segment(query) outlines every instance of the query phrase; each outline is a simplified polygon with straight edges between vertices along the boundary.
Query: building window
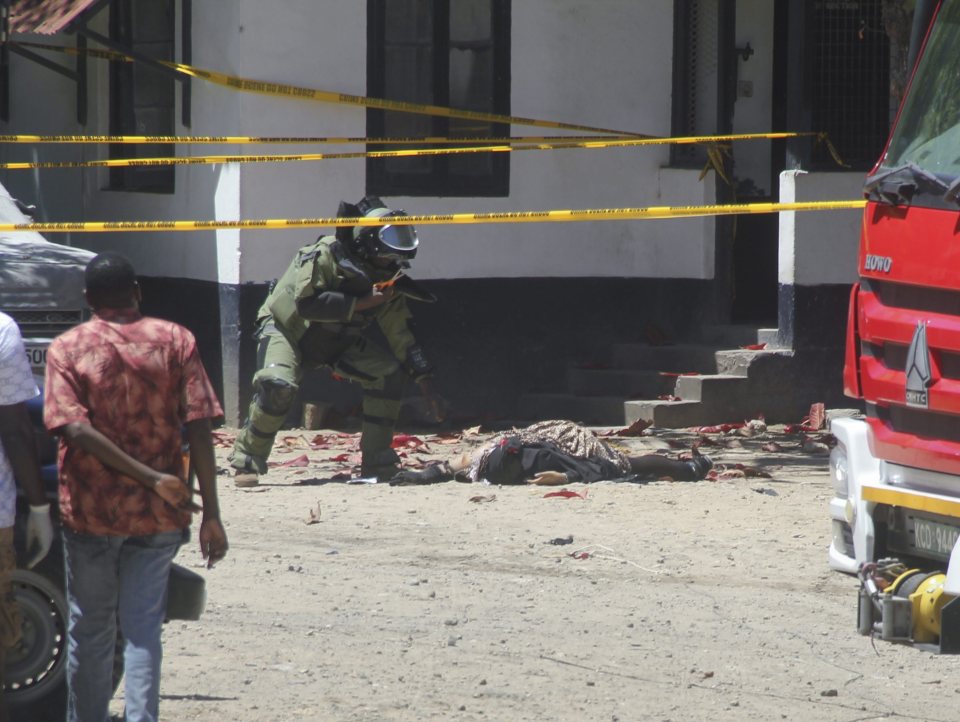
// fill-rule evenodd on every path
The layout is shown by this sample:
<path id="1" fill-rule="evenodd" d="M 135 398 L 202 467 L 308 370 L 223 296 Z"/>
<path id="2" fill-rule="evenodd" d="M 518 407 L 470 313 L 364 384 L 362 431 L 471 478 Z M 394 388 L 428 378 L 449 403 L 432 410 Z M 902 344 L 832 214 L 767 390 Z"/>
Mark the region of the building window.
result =
<path id="1" fill-rule="evenodd" d="M 369 96 L 507 115 L 510 111 L 510 0 L 368 0 L 368 92 Z M 367 192 L 383 195 L 434 196 L 506 196 L 509 192 L 509 153 L 476 153 L 468 154 L 367 160 Z M 507 137 L 511 131 L 509 125 L 370 109 L 367 114 L 367 137 Z M 394 150 L 404 146 L 369 146 L 369 150 Z"/>
<path id="2" fill-rule="evenodd" d="M 719 83 L 716 51 L 719 28 L 719 3 L 715 0 L 679 0 L 674 6 L 674 39 L 675 45 L 673 77 L 674 81 L 673 125 L 672 134 L 676 136 L 711 135 L 717 133 L 717 90 Z M 670 145 L 671 165 L 678 167 L 703 167 L 707 161 L 706 146 L 699 144 L 679 145 Z"/>
<path id="3" fill-rule="evenodd" d="M 818 1 L 812 3 L 809 40 L 811 111 L 811 130 L 827 133 L 842 159 L 854 169 L 864 170 L 872 167 L 883 151 L 890 125 L 890 41 L 885 31 L 882 12 L 884 0 L 864 0 L 841 2 Z M 811 166 L 819 170 L 838 169 L 825 144 L 818 144 L 812 151 Z"/>
<path id="4" fill-rule="evenodd" d="M 112 62 L 110 74 L 110 133 L 118 135 L 175 135 L 175 80 L 171 75 L 141 62 Z M 174 0 L 121 0 L 110 5 L 110 33 L 113 40 L 142 54 L 158 60 L 174 61 L 175 24 Z M 110 188 L 117 190 L 162 193 L 174 193 L 175 166 L 114 168 L 110 169 Z M 174 145 L 124 145 L 111 145 L 110 158 L 170 157 L 175 154 Z"/>

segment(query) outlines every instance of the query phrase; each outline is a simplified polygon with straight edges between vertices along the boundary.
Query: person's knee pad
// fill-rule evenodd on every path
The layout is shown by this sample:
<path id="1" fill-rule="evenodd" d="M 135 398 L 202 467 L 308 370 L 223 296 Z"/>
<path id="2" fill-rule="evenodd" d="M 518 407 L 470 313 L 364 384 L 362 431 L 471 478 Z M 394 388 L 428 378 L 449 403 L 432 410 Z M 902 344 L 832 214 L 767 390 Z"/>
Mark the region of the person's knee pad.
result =
<path id="1" fill-rule="evenodd" d="M 272 416 L 285 416 L 292 405 L 298 391 L 298 386 L 283 379 L 272 377 L 264 377 L 257 380 L 256 385 L 256 404 L 264 412 Z"/>

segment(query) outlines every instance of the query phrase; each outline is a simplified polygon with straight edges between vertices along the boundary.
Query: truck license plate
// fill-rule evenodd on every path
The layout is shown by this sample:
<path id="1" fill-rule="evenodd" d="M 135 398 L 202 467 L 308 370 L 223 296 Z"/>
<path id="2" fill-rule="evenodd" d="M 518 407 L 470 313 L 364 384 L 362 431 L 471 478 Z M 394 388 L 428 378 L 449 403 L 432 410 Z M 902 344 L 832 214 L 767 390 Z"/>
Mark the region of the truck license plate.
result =
<path id="1" fill-rule="evenodd" d="M 913 523 L 914 531 L 914 545 L 919 550 L 929 552 L 948 559 L 960 533 L 960 528 L 920 518 L 914 517 Z"/>
<path id="2" fill-rule="evenodd" d="M 46 365 L 46 361 L 47 345 L 39 345 L 27 344 L 25 347 L 28 360 L 33 369 L 43 371 Z"/>

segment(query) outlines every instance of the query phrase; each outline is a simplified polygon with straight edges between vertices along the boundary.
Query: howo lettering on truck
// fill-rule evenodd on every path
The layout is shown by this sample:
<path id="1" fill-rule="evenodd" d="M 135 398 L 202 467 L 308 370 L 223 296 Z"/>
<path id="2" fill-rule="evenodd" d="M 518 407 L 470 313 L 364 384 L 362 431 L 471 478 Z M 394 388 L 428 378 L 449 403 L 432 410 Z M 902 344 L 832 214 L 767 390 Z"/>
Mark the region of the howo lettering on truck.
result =
<path id="1" fill-rule="evenodd" d="M 923 41 L 911 80 L 882 157 L 867 178 L 864 189 L 867 201 L 861 226 L 859 279 L 850 296 L 844 376 L 845 393 L 865 401 L 865 419 L 836 419 L 830 426 L 837 442 L 830 459 L 834 495 L 829 504 L 833 530 L 829 557 L 832 568 L 860 575 L 858 631 L 892 641 L 922 645 L 941 652 L 960 653 L 960 329 L 960 52 L 960 0 L 917 1 L 913 37 Z"/>

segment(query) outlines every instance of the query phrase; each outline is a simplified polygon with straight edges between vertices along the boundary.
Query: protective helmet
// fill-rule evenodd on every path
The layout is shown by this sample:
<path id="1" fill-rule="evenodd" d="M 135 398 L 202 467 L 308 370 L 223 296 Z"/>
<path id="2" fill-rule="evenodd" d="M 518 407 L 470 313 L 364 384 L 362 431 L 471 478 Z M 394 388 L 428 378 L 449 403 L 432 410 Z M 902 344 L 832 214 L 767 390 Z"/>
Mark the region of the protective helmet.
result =
<path id="1" fill-rule="evenodd" d="M 346 239 L 352 251 L 365 258 L 377 258 L 395 261 L 399 263 L 408 262 L 416 256 L 418 245 L 418 238 L 415 227 L 408 225 L 394 225 L 389 222 L 389 218 L 407 216 L 406 211 L 388 209 L 381 199 L 375 196 L 367 196 L 354 206 L 341 202 L 341 209 L 337 214 L 342 216 L 352 212 L 357 216 L 386 219 L 386 224 L 379 226 L 355 226 Z"/>

